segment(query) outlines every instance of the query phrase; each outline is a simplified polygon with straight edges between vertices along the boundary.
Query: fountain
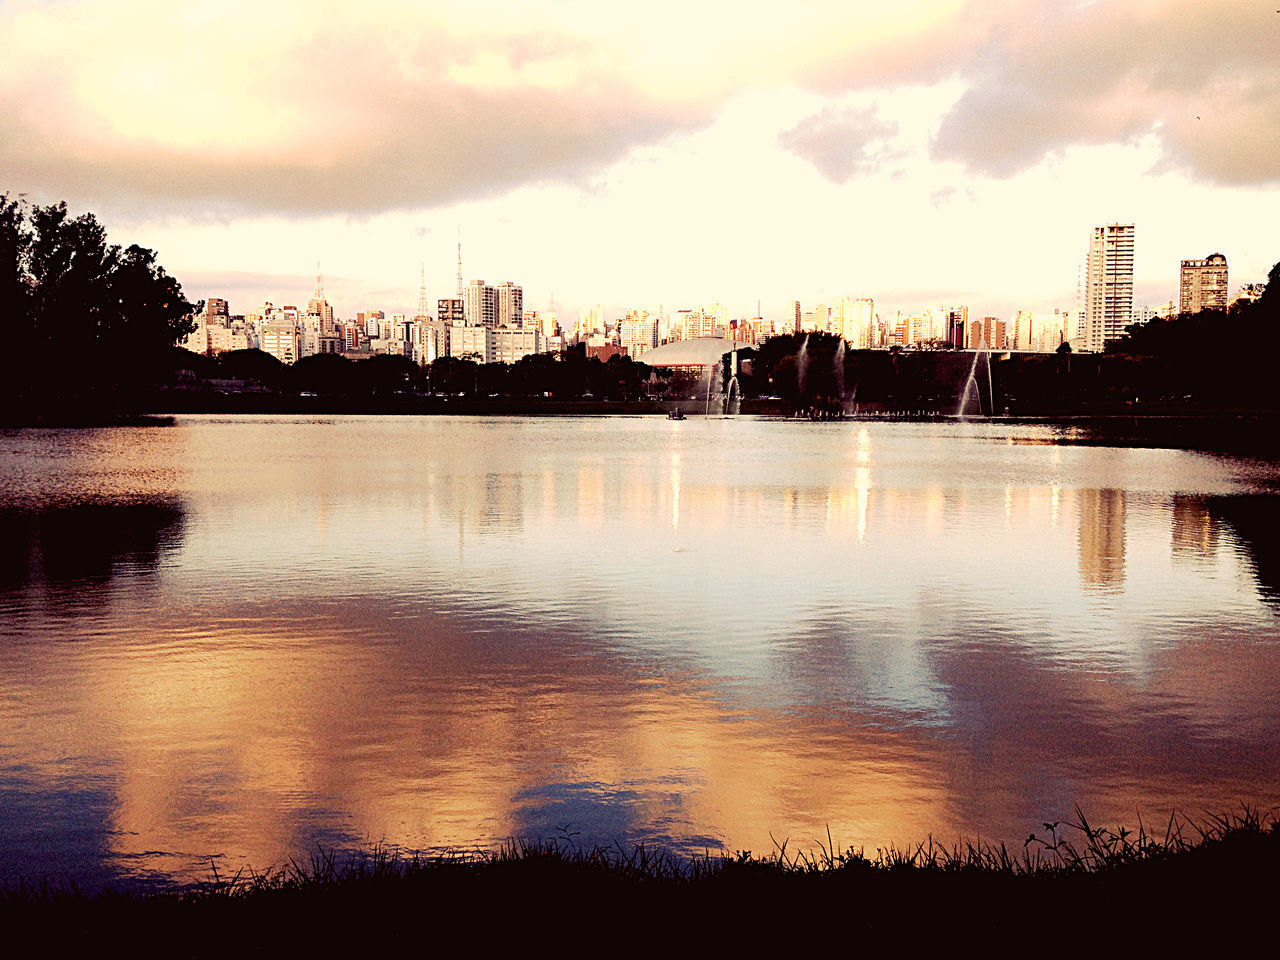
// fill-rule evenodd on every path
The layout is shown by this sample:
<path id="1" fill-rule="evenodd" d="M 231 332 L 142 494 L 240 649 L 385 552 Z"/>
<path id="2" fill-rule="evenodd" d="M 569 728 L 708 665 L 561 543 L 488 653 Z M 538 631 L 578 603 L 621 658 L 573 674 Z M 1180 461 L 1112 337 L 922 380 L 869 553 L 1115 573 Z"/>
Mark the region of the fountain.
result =
<path id="1" fill-rule="evenodd" d="M 724 406 L 723 411 L 726 416 L 737 416 L 740 410 L 741 398 L 740 388 L 738 377 L 735 375 L 731 377 L 724 396 Z"/>
<path id="2" fill-rule="evenodd" d="M 808 362 L 807 349 L 809 336 L 806 332 L 796 356 L 797 382 L 797 396 L 800 402 L 803 402 L 806 380 Z"/>
<path id="3" fill-rule="evenodd" d="M 984 412 L 978 383 L 976 377 L 976 372 L 979 356 L 985 357 L 988 385 L 988 409 L 985 415 L 989 416 L 994 413 L 994 401 L 993 386 L 989 350 L 975 350 L 971 367 L 960 394 L 955 417 L 962 418 L 968 415 L 984 416 Z M 977 407 L 976 412 L 969 410 L 969 402 L 970 394 Z"/>
<path id="4" fill-rule="evenodd" d="M 839 406 L 839 414 L 843 417 L 844 409 L 844 402 L 845 386 L 844 375 L 845 341 L 842 336 L 838 342 L 835 352 L 833 363 L 836 391 L 836 399 Z"/>

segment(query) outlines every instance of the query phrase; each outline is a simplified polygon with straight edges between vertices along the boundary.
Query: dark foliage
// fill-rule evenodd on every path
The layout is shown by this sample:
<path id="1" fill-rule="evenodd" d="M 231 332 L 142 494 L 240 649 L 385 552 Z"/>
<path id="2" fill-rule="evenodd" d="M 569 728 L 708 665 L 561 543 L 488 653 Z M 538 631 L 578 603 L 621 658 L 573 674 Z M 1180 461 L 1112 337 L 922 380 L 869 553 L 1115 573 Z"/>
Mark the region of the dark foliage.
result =
<path id="1" fill-rule="evenodd" d="M 1280 402 L 1272 370 L 1280 343 L 1280 262 L 1271 269 L 1268 282 L 1258 300 L 1242 302 L 1228 311 L 1208 310 L 1129 326 L 1125 337 L 1108 346 L 1108 354 L 1125 360 L 1133 392 L 1148 398 L 1183 397 L 1211 406 L 1274 409 Z"/>
<path id="2" fill-rule="evenodd" d="M 6 353 L 2 386 L 10 415 L 23 410 L 33 414 L 76 408 L 125 410 L 139 387 L 155 380 L 167 367 L 166 352 L 193 329 L 197 307 L 184 298 L 180 284 L 157 264 L 154 252 L 136 245 L 124 247 L 107 243 L 106 231 L 91 213 L 72 218 L 65 203 L 41 207 L 0 194 L 0 315 L 6 324 L 10 348 Z"/>

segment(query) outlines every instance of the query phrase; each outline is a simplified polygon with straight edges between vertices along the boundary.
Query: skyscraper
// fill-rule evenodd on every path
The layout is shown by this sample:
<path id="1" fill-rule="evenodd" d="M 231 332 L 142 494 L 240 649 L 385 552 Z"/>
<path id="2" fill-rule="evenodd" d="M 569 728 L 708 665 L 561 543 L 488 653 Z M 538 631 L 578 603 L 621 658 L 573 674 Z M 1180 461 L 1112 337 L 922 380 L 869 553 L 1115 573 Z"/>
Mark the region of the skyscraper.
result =
<path id="1" fill-rule="evenodd" d="M 498 299 L 496 289 L 485 284 L 483 280 L 476 279 L 469 282 L 465 290 L 465 308 L 466 325 L 471 326 L 494 327 L 498 325 Z"/>
<path id="2" fill-rule="evenodd" d="M 1100 353 L 1108 343 L 1121 338 L 1132 318 L 1135 229 L 1134 224 L 1111 224 L 1093 228 L 1087 265 L 1084 311 L 1084 348 Z"/>
<path id="3" fill-rule="evenodd" d="M 504 281 L 496 288 L 497 306 L 497 326 L 519 329 L 523 327 L 523 297 L 522 288 L 509 281 Z"/>
<path id="4" fill-rule="evenodd" d="M 322 276 L 319 262 L 317 262 L 317 270 L 316 285 L 313 297 L 308 301 L 307 315 L 318 318 L 317 323 L 320 333 L 326 336 L 332 336 L 335 331 L 332 307 L 328 303 L 324 296 Z"/>
<path id="5" fill-rule="evenodd" d="M 1179 313 L 1195 313 L 1205 309 L 1226 310 L 1228 303 L 1228 267 L 1226 257 L 1220 253 L 1214 253 L 1203 259 L 1181 260 Z"/>

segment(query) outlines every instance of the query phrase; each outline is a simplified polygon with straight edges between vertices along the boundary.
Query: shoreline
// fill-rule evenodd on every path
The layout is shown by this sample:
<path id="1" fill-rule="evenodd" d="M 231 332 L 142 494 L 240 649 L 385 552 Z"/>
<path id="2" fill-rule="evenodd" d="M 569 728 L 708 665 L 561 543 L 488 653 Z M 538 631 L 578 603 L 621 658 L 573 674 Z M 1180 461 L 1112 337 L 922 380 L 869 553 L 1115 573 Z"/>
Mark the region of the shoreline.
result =
<path id="1" fill-rule="evenodd" d="M 1280 459 L 1280 410 L 1184 409 L 1149 404 L 1140 410 L 1132 407 L 983 416 L 961 416 L 934 411 L 902 411 L 873 408 L 856 409 L 841 416 L 802 417 L 778 400 L 744 401 L 737 415 L 706 411 L 697 401 L 526 400 L 510 398 L 458 398 L 399 396 L 372 403 L 367 398 L 265 398 L 260 395 L 228 395 L 211 402 L 173 403 L 143 413 L 79 415 L 63 411 L 30 416 L 0 417 L 0 429 L 92 429 L 110 427 L 170 427 L 182 415 L 245 416 L 454 416 L 477 417 L 664 417 L 678 408 L 686 420 L 750 418 L 800 423 L 951 423 L 1056 427 L 1085 433 L 1056 438 L 1056 442 L 1073 445 L 1164 447 Z"/>
<path id="2" fill-rule="evenodd" d="M 0 913 L 11 931 L 55 937 L 69 955 L 147 932 L 136 945 L 166 955 L 212 956 L 245 949 L 298 952 L 304 945 L 326 956 L 340 945 L 372 946 L 394 930 L 404 946 L 440 925 L 484 934 L 484 944 L 526 945 L 551 925 L 569 948 L 600 949 L 587 933 L 615 938 L 648 929 L 662 943 L 677 930 L 701 931 L 711 941 L 847 944 L 852 935 L 898 941 L 922 923 L 935 932 L 1041 936 L 1068 922 L 1083 935 L 1177 943 L 1200 933 L 1220 942 L 1269 928 L 1280 833 L 1274 814 L 1244 807 L 1240 813 L 1195 822 L 1174 816 L 1157 831 L 1094 828 L 1079 813 L 1076 824 L 1048 824 L 1019 850 L 977 842 L 943 845 L 931 840 L 899 849 L 796 852 L 783 843 L 770 855 L 721 854 L 686 861 L 646 847 L 582 850 L 558 844 L 510 844 L 497 851 L 406 857 L 378 846 L 343 863 L 321 852 L 276 872 L 220 877 L 184 890 L 138 894 L 21 888 L 0 892 Z M 1004 949 L 1002 942 L 981 941 L 983 952 Z"/>

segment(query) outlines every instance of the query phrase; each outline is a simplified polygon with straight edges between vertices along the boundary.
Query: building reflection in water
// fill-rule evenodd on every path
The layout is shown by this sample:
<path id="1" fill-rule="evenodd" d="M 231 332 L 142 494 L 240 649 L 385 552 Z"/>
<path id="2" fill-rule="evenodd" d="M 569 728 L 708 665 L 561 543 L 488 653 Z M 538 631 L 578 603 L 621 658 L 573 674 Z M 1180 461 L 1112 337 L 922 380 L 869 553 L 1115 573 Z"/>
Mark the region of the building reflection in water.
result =
<path id="1" fill-rule="evenodd" d="M 1217 526 L 1209 509 L 1208 497 L 1176 494 L 1172 497 L 1171 514 L 1171 544 L 1172 554 L 1175 559 L 1194 559 L 1207 560 L 1215 557 L 1217 545 Z"/>
<path id="2" fill-rule="evenodd" d="M 113 856 L 127 869 L 155 868 L 204 878 L 210 852 L 258 869 L 328 844 L 398 843 L 408 847 L 491 844 L 509 835 L 579 831 L 583 842 L 660 842 L 681 849 L 770 848 L 770 833 L 806 846 L 830 829 L 838 842 L 865 844 L 977 835 L 1012 839 L 1079 802 L 1103 819 L 1136 809 L 1274 794 L 1280 720 L 1270 708 L 1280 690 L 1280 638 L 1273 612 L 1240 584 L 1269 583 L 1275 496 L 1222 496 L 1221 467 L 1187 454 L 1015 446 L 934 426 L 615 421 L 482 423 L 368 419 L 328 424 L 277 422 L 190 426 L 181 501 L 143 498 L 85 523 L 83 514 L 0 513 L 0 574 L 13 642 L 0 646 L 0 740 L 9 746 L 3 787 L 44 820 L 86 796 L 78 826 L 54 845 L 71 862 Z M 43 599 L 65 588 L 99 604 L 59 616 Z M 0 854 L 18 849 L 26 822 L 0 836 Z M 1196 495 L 1148 494 L 1169 476 Z M 1110 591 L 1105 603 L 1080 603 L 1080 592 Z M 284 436 L 294 438 L 289 456 L 269 458 Z M 305 437 L 327 438 L 321 464 Z"/>
<path id="3" fill-rule="evenodd" d="M 1125 582 L 1126 504 L 1125 491 L 1117 489 L 1086 489 L 1078 492 L 1078 516 L 1079 572 L 1081 583 L 1086 586 L 1112 590 L 1121 588 Z"/>

